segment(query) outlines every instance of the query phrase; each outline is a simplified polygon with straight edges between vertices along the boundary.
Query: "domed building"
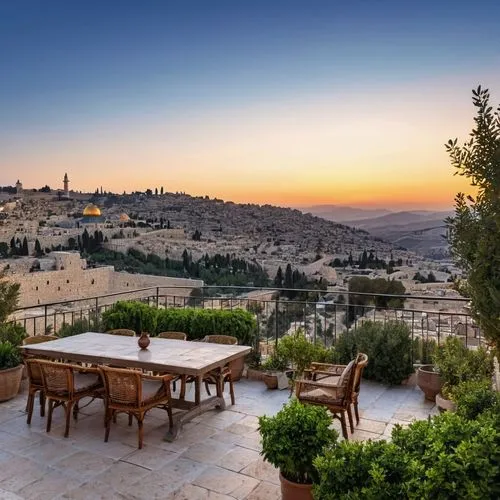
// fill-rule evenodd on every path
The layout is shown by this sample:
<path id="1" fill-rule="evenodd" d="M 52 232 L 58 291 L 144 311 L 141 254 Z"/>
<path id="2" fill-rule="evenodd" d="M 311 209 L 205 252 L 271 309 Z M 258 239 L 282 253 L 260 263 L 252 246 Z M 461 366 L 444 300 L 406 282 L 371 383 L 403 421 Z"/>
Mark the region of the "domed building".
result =
<path id="1" fill-rule="evenodd" d="M 95 204 L 91 203 L 84 208 L 83 213 L 83 217 L 79 221 L 79 226 L 86 225 L 99 225 L 105 223 L 105 217 L 101 215 L 101 210 Z"/>

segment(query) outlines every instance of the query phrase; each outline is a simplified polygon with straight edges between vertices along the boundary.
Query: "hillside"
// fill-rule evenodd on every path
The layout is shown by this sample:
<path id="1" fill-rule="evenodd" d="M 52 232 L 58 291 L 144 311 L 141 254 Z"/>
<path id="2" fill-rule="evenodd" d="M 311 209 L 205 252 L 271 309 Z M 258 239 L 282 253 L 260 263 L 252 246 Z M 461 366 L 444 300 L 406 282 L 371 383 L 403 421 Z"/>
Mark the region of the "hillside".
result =
<path id="1" fill-rule="evenodd" d="M 185 247 L 196 257 L 208 253 L 234 253 L 240 257 L 256 261 L 265 266 L 272 263 L 290 262 L 301 266 L 315 261 L 317 255 L 348 255 L 350 251 L 357 255 L 365 249 L 372 249 L 382 258 L 397 251 L 394 246 L 370 235 L 366 231 L 340 224 L 309 214 L 304 214 L 299 210 L 268 205 L 241 204 L 203 197 L 193 197 L 183 194 L 166 194 L 162 196 L 118 196 L 113 199 L 96 199 L 96 203 L 110 207 L 109 213 L 127 212 L 137 218 L 151 221 L 168 220 L 172 228 L 183 228 L 186 233 L 186 240 L 173 240 L 160 235 L 156 238 L 136 238 L 135 245 L 146 251 L 164 255 L 166 250 L 172 256 L 179 257 Z M 201 232 L 201 241 L 195 241 L 191 238 L 195 231 Z"/>

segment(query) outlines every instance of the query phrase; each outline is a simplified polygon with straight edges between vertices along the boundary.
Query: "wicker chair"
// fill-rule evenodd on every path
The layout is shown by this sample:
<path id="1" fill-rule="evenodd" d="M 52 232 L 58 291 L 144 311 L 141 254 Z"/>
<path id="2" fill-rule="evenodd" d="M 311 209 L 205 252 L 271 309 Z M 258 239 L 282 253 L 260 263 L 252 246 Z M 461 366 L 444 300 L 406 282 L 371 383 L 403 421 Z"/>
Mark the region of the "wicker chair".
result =
<path id="1" fill-rule="evenodd" d="M 128 336 L 132 337 L 136 336 L 136 334 L 134 330 L 128 329 L 114 329 L 104 332 L 107 334 L 122 336 Z"/>
<path id="2" fill-rule="evenodd" d="M 143 421 L 146 413 L 153 408 L 158 407 L 165 409 L 168 414 L 170 429 L 173 424 L 170 384 L 172 377 L 168 375 L 157 376 L 149 375 L 133 370 L 102 366 L 99 369 L 104 380 L 106 408 L 105 423 L 106 421 L 105 442 L 108 442 L 111 424 L 111 420 L 115 421 L 117 413 L 125 413 L 129 415 L 129 426 L 133 415 L 138 420 L 138 448 L 142 450 L 143 442 Z"/>
<path id="3" fill-rule="evenodd" d="M 175 340 L 179 340 L 186 341 L 187 337 L 186 333 L 182 332 L 172 331 L 165 331 L 167 332 L 162 332 L 158 334 L 158 338 L 168 339 Z"/>
<path id="4" fill-rule="evenodd" d="M 353 404 L 356 420 L 356 425 L 358 425 L 360 420 L 358 406 L 358 402 L 362 376 L 364 369 L 368 363 L 368 356 L 363 353 L 359 353 L 355 373 L 352 396 L 352 406 Z M 313 362 L 309 371 L 313 380 L 320 380 L 330 377 L 336 377 L 338 378 L 347 365 L 334 365 L 322 363 L 317 363 Z M 351 432 L 354 432 L 351 408 L 349 408 L 349 419 L 351 428 Z M 332 378 L 332 382 L 337 379 Z"/>
<path id="5" fill-rule="evenodd" d="M 338 418 L 341 423 L 343 437 L 347 440 L 348 434 L 345 415 L 348 414 L 351 430 L 353 429 L 352 418 L 350 410 L 350 406 L 352 402 L 356 368 L 358 363 L 359 354 L 356 359 L 351 361 L 346 367 L 343 367 L 339 377 L 332 383 L 327 377 L 320 380 L 313 380 L 313 377 L 308 378 L 309 371 L 304 373 L 304 378 L 300 379 L 295 382 L 296 395 L 299 401 L 303 403 L 324 406 L 331 412 L 334 418 Z"/>
<path id="6" fill-rule="evenodd" d="M 36 393 L 39 392 L 40 412 L 41 417 L 45 417 L 45 398 L 43 388 L 43 382 L 41 373 L 37 363 L 28 364 L 30 359 L 31 361 L 37 357 L 23 352 L 23 358 L 28 378 L 28 397 L 25 411 L 28 413 L 27 418 L 27 424 L 30 425 L 32 417 Z M 31 345 L 59 339 L 57 336 L 51 335 L 37 335 L 39 336 L 28 337 L 23 340 L 23 345 Z"/>
<path id="7" fill-rule="evenodd" d="M 231 404 L 235 405 L 234 386 L 230 366 L 226 364 L 223 368 L 214 370 L 205 375 L 203 379 L 207 393 L 210 395 L 210 390 L 208 386 L 220 384 L 221 393 L 223 393 L 225 384 L 228 381 L 230 389 Z M 204 342 L 231 345 L 238 345 L 238 340 L 236 337 L 224 335 L 207 335 L 203 340 Z"/>
<path id="8" fill-rule="evenodd" d="M 45 360 L 35 360 L 41 372 L 45 396 L 48 402 L 48 414 L 46 431 L 50 432 L 51 427 L 53 408 L 60 406 L 64 408 L 66 416 L 66 423 L 64 437 L 68 437 L 69 433 L 70 417 L 73 409 L 73 415 L 76 421 L 78 410 L 78 401 L 85 397 L 102 397 L 103 389 L 102 382 L 97 369 L 89 368 L 82 368 L 81 366 Z"/>

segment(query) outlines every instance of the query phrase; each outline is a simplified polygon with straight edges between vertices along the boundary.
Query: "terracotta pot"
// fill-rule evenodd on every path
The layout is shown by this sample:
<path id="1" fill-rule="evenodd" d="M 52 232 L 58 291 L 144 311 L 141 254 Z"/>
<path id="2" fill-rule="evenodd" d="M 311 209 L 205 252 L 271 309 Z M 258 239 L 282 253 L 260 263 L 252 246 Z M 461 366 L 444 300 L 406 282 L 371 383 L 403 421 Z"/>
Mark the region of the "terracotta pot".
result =
<path id="1" fill-rule="evenodd" d="M 150 344 L 150 339 L 147 333 L 148 332 L 142 332 L 140 338 L 139 336 L 138 343 L 139 347 L 143 350 L 147 349 Z"/>
<path id="2" fill-rule="evenodd" d="M 277 389 L 278 387 L 278 377 L 276 372 L 263 372 L 262 380 L 264 381 L 268 389 Z"/>
<path id="3" fill-rule="evenodd" d="M 280 473 L 279 477 L 280 477 L 281 486 L 282 500 L 312 500 L 312 490 L 313 484 L 301 484 L 292 482 L 283 477 L 284 476 Z"/>
<path id="4" fill-rule="evenodd" d="M 438 373 L 434 371 L 434 365 L 424 365 L 419 367 L 417 371 L 417 384 L 420 389 L 424 392 L 425 398 L 431 401 L 436 401 L 436 396 L 440 391 L 443 385 L 443 382 Z"/>
<path id="5" fill-rule="evenodd" d="M 440 412 L 449 411 L 454 412 L 456 409 L 456 405 L 453 401 L 446 399 L 440 394 L 438 394 L 435 399 L 436 403 L 437 406 Z"/>
<path id="6" fill-rule="evenodd" d="M 13 398 L 18 394 L 21 382 L 22 375 L 24 366 L 21 364 L 16 367 L 4 370 L 0 370 L 0 402 L 9 400 Z"/>
<path id="7" fill-rule="evenodd" d="M 241 378 L 243 372 L 245 360 L 243 356 L 239 358 L 238 358 L 230 363 L 232 379 L 234 381 L 239 381 Z"/>

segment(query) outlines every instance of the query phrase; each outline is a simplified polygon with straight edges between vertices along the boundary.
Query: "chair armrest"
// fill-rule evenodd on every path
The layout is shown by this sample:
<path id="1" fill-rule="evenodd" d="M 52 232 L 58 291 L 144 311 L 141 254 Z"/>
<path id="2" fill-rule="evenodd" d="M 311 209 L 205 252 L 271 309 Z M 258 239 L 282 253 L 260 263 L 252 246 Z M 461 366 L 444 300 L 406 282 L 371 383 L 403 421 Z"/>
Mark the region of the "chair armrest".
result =
<path id="1" fill-rule="evenodd" d="M 342 365 L 322 363 L 312 362 L 310 369 L 311 370 L 317 373 L 325 373 L 337 375 L 341 375 L 347 365 Z"/>

